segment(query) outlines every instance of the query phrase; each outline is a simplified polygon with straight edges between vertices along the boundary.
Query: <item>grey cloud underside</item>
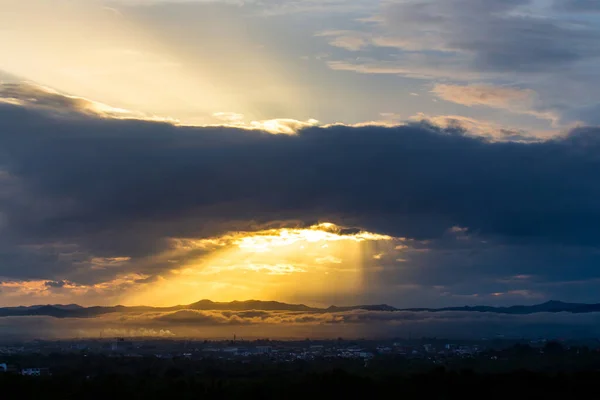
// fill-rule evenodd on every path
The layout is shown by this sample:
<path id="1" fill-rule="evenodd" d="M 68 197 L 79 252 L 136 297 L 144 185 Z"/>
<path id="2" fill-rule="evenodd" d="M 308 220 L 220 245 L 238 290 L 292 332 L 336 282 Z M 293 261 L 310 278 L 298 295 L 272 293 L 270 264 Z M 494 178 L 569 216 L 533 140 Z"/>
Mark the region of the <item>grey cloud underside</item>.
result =
<path id="1" fill-rule="evenodd" d="M 255 230 L 272 222 L 278 225 L 305 225 L 325 220 L 400 237 L 431 240 L 433 251 L 412 260 L 414 267 L 400 275 L 392 260 L 378 277 L 385 284 L 399 284 L 408 279 L 424 285 L 460 285 L 465 294 L 474 294 L 478 286 L 467 288 L 465 279 L 498 292 L 498 283 L 484 284 L 477 279 L 529 273 L 550 281 L 599 278 L 596 269 L 600 236 L 600 183 L 596 173 L 600 169 L 598 128 L 579 128 L 563 138 L 541 143 L 491 143 L 456 129 L 446 130 L 424 124 L 399 126 L 395 128 L 338 126 L 304 129 L 294 136 L 273 135 L 258 131 L 213 127 L 179 127 L 162 123 L 47 114 L 23 107 L 0 105 L 0 140 L 2 239 L 0 246 L 0 277 L 51 280 L 48 288 L 60 291 L 63 279 L 85 283 L 106 280 L 127 269 L 153 275 L 173 266 L 150 257 L 165 250 L 168 237 L 206 237 L 237 229 Z M 132 257 L 132 261 L 119 269 L 89 270 L 80 266 L 92 257 Z M 447 239 L 447 230 L 454 226 L 467 227 L 477 243 Z M 593 283 L 586 293 L 593 293 Z"/>
<path id="2" fill-rule="evenodd" d="M 297 136 L 271 135 L 257 131 L 222 128 L 184 128 L 166 124 L 84 118 L 73 120 L 54 119 L 23 108 L 4 106 L 0 111 L 2 162 L 4 170 L 18 181 L 20 192 L 2 199 L 9 231 L 23 239 L 76 238 L 78 234 L 100 234 L 108 230 L 117 234 L 124 228 L 165 224 L 160 232 L 147 231 L 143 236 L 158 237 L 221 233 L 219 226 L 196 226 L 197 221 L 234 220 L 268 222 L 275 219 L 298 218 L 308 223 L 330 217 L 354 221 L 364 228 L 380 232 L 423 239 L 437 237 L 452 226 L 466 226 L 483 234 L 550 241 L 598 244 L 600 210 L 595 201 L 600 191 L 596 173 L 600 163 L 596 155 L 600 145 L 597 128 L 581 128 L 563 139 L 533 144 L 491 143 L 464 135 L 461 131 L 444 130 L 425 125 L 408 125 L 395 128 L 367 127 L 363 128 L 337 127 L 304 129 Z M 198 219 L 192 224 L 183 223 L 181 219 Z"/>

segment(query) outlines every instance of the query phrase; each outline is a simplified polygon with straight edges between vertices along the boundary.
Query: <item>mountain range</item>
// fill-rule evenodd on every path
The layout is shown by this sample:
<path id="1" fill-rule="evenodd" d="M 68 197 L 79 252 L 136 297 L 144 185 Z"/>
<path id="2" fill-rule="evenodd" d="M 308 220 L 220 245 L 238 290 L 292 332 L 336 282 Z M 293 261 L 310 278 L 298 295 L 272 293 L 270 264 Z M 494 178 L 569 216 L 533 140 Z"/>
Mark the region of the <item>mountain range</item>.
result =
<path id="1" fill-rule="evenodd" d="M 449 307 L 441 308 L 408 308 L 402 309 L 383 304 L 379 305 L 363 305 L 342 307 L 332 306 L 325 308 L 310 307 L 302 304 L 289 304 L 273 301 L 260 301 L 256 300 L 225 302 L 215 302 L 208 300 L 202 300 L 192 304 L 167 307 L 133 306 L 101 306 L 83 307 L 75 304 L 63 305 L 41 305 L 0 308 L 0 317 L 19 316 L 46 316 L 58 318 L 89 318 L 116 312 L 165 312 L 183 310 L 192 310 L 247 311 L 255 310 L 272 311 L 290 311 L 294 312 L 333 313 L 360 310 L 390 312 L 399 312 L 403 311 L 416 312 L 444 312 L 451 311 L 474 312 L 521 315 L 539 313 L 557 313 L 561 312 L 576 313 L 583 313 L 600 312 L 600 304 L 569 303 L 558 301 L 550 301 L 535 305 L 518 305 L 506 307 L 480 306 Z"/>

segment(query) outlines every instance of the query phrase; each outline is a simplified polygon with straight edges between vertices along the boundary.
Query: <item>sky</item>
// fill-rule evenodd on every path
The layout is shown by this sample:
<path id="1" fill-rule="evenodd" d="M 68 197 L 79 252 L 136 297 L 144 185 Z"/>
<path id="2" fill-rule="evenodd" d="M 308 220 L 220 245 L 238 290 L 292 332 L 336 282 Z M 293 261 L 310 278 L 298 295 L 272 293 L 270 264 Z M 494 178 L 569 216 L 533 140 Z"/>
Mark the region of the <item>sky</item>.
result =
<path id="1" fill-rule="evenodd" d="M 591 0 L 0 0 L 0 185 L 0 306 L 51 304 L 170 306 L 198 301 L 274 300 L 318 306 L 386 303 L 398 307 L 535 304 L 553 299 L 578 302 L 600 302 L 600 179 L 600 5 Z"/>

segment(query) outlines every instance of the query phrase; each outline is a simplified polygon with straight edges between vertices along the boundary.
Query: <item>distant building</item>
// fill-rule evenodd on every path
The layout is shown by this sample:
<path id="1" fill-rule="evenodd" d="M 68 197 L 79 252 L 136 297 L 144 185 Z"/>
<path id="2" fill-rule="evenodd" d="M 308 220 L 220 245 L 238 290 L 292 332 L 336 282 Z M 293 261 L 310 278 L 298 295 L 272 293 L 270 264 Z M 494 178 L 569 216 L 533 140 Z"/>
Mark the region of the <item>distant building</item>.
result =
<path id="1" fill-rule="evenodd" d="M 8 371 L 8 367 L 6 363 L 2 363 L 1 365 L 0 363 L 0 372 L 6 372 Z"/>
<path id="2" fill-rule="evenodd" d="M 129 349 L 130 350 L 134 348 L 133 342 L 129 341 L 127 341 L 123 338 L 118 338 L 113 342 L 111 344 L 111 350 L 114 351 L 121 351 Z"/>
<path id="3" fill-rule="evenodd" d="M 262 354 L 268 354 L 272 352 L 272 347 L 270 346 L 257 346 L 256 349 L 257 353 Z"/>

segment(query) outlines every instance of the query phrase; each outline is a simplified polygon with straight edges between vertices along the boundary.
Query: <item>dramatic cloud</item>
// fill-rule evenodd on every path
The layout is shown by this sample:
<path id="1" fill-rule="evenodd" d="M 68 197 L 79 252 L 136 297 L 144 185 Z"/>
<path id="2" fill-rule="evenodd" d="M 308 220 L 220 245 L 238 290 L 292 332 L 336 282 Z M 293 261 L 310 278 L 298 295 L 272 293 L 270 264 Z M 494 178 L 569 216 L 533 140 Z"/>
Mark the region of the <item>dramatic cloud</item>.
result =
<path id="1" fill-rule="evenodd" d="M 29 304 L 140 305 L 190 304 L 204 298 L 220 301 L 259 299 L 318 306 L 386 303 L 399 307 L 532 303 L 550 300 L 598 302 L 600 247 L 600 157 L 600 7 L 594 0 L 228 0 L 224 1 L 124 0 L 0 0 L 0 53 L 11 56 L 0 58 L 0 307 Z M 463 332 L 480 323 L 492 332 L 504 323 L 515 327 L 535 322 L 497 316 L 353 313 L 232 312 L 180 310 L 176 312 L 115 314 L 85 321 L 64 321 L 64 327 L 43 319 L 0 320 L 0 333 L 36 327 L 61 335 L 97 336 L 100 330 L 126 336 L 221 335 L 234 327 L 253 335 L 279 335 L 278 324 L 302 338 L 317 330 L 324 336 L 338 336 L 339 326 L 352 327 L 352 334 L 393 332 L 424 327 Z M 574 317 L 555 316 L 559 322 L 580 324 Z"/>
<path id="2" fill-rule="evenodd" d="M 32 104 L 0 106 L 1 227 L 0 268 L 2 292 L 43 293 L 54 291 L 89 293 L 89 302 L 111 295 L 116 298 L 125 291 L 137 291 L 187 262 L 213 253 L 212 246 L 185 246 L 181 240 L 224 240 L 240 246 L 232 232 L 248 233 L 283 228 L 307 228 L 322 220 L 356 228 L 340 233 L 352 237 L 366 231 L 389 238 L 391 249 L 382 248 L 366 254 L 361 269 L 364 300 L 415 305 L 429 301 L 455 303 L 459 301 L 496 302 L 553 298 L 588 300 L 594 294 L 600 241 L 600 209 L 594 200 L 600 195 L 597 177 L 599 144 L 597 128 L 579 128 L 560 138 L 530 143 L 495 142 L 473 137 L 459 127 L 442 128 L 424 122 L 393 127 L 351 126 L 305 127 L 293 135 L 274 135 L 258 130 L 221 127 L 188 127 L 153 121 L 111 119 L 78 112 L 65 119 Z M 301 275 L 317 266 L 349 267 L 335 262 L 341 256 L 317 254 L 308 266 L 291 263 L 244 264 L 245 271 L 270 275 Z M 64 100 L 59 109 L 66 111 L 79 107 Z M 524 274 L 532 277 L 530 281 L 509 279 Z M 255 249 L 265 237 L 251 242 Z"/>

